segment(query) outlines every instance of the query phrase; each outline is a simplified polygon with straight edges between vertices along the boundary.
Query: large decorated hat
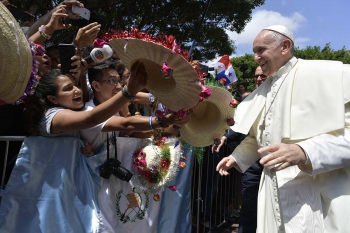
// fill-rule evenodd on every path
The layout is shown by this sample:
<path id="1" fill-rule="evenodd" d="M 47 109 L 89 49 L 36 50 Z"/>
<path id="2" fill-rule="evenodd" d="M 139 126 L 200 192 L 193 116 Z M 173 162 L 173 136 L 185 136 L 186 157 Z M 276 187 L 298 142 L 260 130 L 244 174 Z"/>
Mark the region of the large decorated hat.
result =
<path id="1" fill-rule="evenodd" d="M 141 148 L 134 152 L 134 160 L 133 164 L 134 170 L 134 175 L 132 179 L 134 186 L 140 189 L 148 191 L 154 194 L 156 194 L 164 188 L 170 186 L 169 188 L 173 189 L 171 183 L 176 176 L 180 166 L 180 159 L 182 155 L 182 147 L 179 143 L 177 138 L 164 138 L 155 142 L 151 142 L 148 146 Z"/>
<path id="2" fill-rule="evenodd" d="M 234 108 L 236 104 L 230 92 L 225 89 L 221 87 L 215 86 L 207 86 L 211 93 L 209 97 L 200 102 L 192 109 L 191 113 L 191 117 L 190 121 L 181 127 L 180 130 L 182 140 L 183 140 L 190 145 L 197 147 L 203 147 L 208 146 L 213 144 L 216 138 L 221 138 L 225 134 L 225 130 L 229 128 L 234 122 L 233 118 L 234 114 Z"/>
<path id="3" fill-rule="evenodd" d="M 163 104 L 172 111 L 177 111 L 181 109 L 187 110 L 195 106 L 199 99 L 199 95 L 201 91 L 200 87 L 195 83 L 199 81 L 198 75 L 187 60 L 187 53 L 181 50 L 173 36 L 161 36 L 153 37 L 147 34 L 140 32 L 136 29 L 132 29 L 131 31 L 119 33 L 120 32 L 113 32 L 107 33 L 104 37 L 109 43 L 120 59 L 130 68 L 137 59 L 144 63 L 147 73 L 148 80 L 147 83 L 147 89 L 156 97 L 159 102 Z"/>
<path id="4" fill-rule="evenodd" d="M 0 55 L 1 59 L 0 66 L 0 99 L 6 103 L 12 103 L 21 98 L 27 87 L 31 74 L 33 61 L 32 58 L 32 53 L 29 44 L 18 23 L 16 20 L 4 5 L 0 3 Z"/>

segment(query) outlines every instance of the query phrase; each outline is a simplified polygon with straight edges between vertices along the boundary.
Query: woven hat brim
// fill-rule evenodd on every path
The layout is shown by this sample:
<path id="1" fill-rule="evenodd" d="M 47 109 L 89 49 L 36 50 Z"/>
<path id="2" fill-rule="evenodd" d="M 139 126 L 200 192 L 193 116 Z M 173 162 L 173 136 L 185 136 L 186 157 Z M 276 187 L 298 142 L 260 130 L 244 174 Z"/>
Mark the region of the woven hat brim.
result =
<path id="1" fill-rule="evenodd" d="M 225 89 L 220 87 L 211 87 L 212 93 L 210 97 L 196 106 L 191 114 L 191 118 L 189 122 L 180 128 L 181 137 L 184 141 L 190 145 L 198 147 L 203 147 L 208 146 L 213 144 L 215 138 L 221 138 L 225 134 L 225 130 L 229 128 L 227 123 L 227 119 L 234 117 L 234 108 L 230 107 L 230 101 L 232 97 L 231 93 Z"/>
<path id="2" fill-rule="evenodd" d="M 18 100 L 23 94 L 30 78 L 32 66 L 32 55 L 29 44 L 17 21 L 3 4 L 0 4 L 0 57 L 2 58 L 2 62 L 0 62 L 0 99 L 8 103 L 12 103 Z"/>
<path id="3" fill-rule="evenodd" d="M 147 88 L 157 99 L 161 103 L 171 110 L 176 111 L 183 109 L 187 110 L 193 107 L 197 104 L 201 90 L 200 86 L 196 83 L 199 79 L 197 73 L 184 57 L 176 53 L 171 53 L 171 50 L 161 45 L 151 42 L 135 39 L 119 39 L 111 39 L 109 42 L 111 46 L 121 60 L 130 68 L 137 59 L 144 63 L 147 73 Z M 173 68 L 173 73 L 172 78 L 164 79 L 161 74 L 162 63 L 166 61 L 167 65 Z M 125 44 L 126 46 L 126 50 L 124 50 Z"/>

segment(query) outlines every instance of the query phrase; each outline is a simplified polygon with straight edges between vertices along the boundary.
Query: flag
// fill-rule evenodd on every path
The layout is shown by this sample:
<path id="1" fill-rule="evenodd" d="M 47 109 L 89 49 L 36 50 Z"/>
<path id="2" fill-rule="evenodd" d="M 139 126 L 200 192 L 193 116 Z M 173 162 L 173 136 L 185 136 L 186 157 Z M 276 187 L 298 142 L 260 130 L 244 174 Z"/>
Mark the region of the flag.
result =
<path id="1" fill-rule="evenodd" d="M 217 76 L 217 80 L 222 81 L 223 81 L 225 86 L 229 86 L 228 85 L 233 83 L 233 82 L 237 81 L 237 78 L 234 70 L 230 62 L 229 56 L 228 55 L 224 55 L 217 63 L 217 72 L 218 72 Z"/>

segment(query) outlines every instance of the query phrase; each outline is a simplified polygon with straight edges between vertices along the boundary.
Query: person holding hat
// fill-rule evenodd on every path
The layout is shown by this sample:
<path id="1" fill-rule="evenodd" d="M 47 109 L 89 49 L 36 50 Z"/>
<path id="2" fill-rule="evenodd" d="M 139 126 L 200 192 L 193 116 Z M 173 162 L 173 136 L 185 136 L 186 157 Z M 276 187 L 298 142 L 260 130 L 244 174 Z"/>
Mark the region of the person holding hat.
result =
<path id="1" fill-rule="evenodd" d="M 239 105 L 235 116 L 236 124 L 232 127 L 234 131 L 249 135 L 235 150 L 231 155 L 222 159 L 216 169 L 222 175 L 228 175 L 227 170 L 233 166 L 243 173 L 257 160 L 261 158 L 260 162 L 264 167 L 259 189 L 258 204 L 258 221 L 257 232 L 343 232 L 348 228 L 347 221 L 350 217 L 347 207 L 350 202 L 350 185 L 348 173 L 350 162 L 350 91 L 350 66 L 337 61 L 302 60 L 293 57 L 294 43 L 293 33 L 286 27 L 282 25 L 275 25 L 263 29 L 254 40 L 253 47 L 256 62 L 261 66 L 263 73 L 267 75 L 268 79 Z M 324 110 L 333 114 L 326 117 Z"/>
<path id="2" fill-rule="evenodd" d="M 99 219 L 99 211 L 96 193 L 99 187 L 98 177 L 96 178 L 96 166 L 103 163 L 99 156 L 93 156 L 88 160 L 77 151 L 82 145 L 79 130 L 91 127 L 106 120 L 114 114 L 129 101 L 128 97 L 143 89 L 147 81 L 147 74 L 142 63 L 137 60 L 131 68 L 130 82 L 125 88 L 124 92 L 118 93 L 111 98 L 90 111 L 78 111 L 84 106 L 81 89 L 75 85 L 74 79 L 69 75 L 63 75 L 59 69 L 51 70 L 43 76 L 37 86 L 33 95 L 29 97 L 29 104 L 25 111 L 28 133 L 34 136 L 38 135 L 44 137 L 29 137 L 25 139 L 23 145 L 7 186 L 2 197 L 0 212 L 0 228 L 6 232 L 47 232 L 52 228 L 59 232 L 97 232 Z M 24 175 L 28 178 L 23 180 Z"/>
<path id="3" fill-rule="evenodd" d="M 176 114 L 173 113 L 162 116 L 136 116 L 122 117 L 117 114 L 104 122 L 93 127 L 85 129 L 80 131 L 82 139 L 92 145 L 92 149 L 95 154 L 101 153 L 107 149 L 114 157 L 113 150 L 124 151 L 124 147 L 132 148 L 131 145 L 139 145 L 143 141 L 132 137 L 139 137 L 148 138 L 154 134 L 154 132 L 163 129 L 170 128 L 174 125 L 181 126 L 190 120 L 190 116 L 184 119 L 179 118 Z M 94 98 L 85 104 L 85 111 L 88 112 L 92 111 L 101 104 L 107 101 L 118 93 L 125 92 L 125 86 L 121 86 L 122 81 L 113 64 L 98 64 L 88 70 L 89 81 L 94 93 Z M 127 229 L 133 229 L 140 222 L 136 222 L 131 225 L 126 224 L 122 224 L 122 220 L 117 222 L 113 217 L 115 214 L 115 205 L 111 206 L 107 203 L 106 196 L 110 199 L 114 200 L 116 193 L 110 193 L 113 188 L 118 186 L 120 179 L 111 179 L 107 180 L 103 179 L 102 184 L 102 189 L 99 195 L 99 199 L 101 210 L 101 219 L 103 227 L 103 231 L 114 232 L 128 232 Z M 143 232 L 153 232 L 154 228 L 157 224 L 152 224 L 153 221 L 144 221 L 141 223 Z M 129 132 L 133 132 L 128 139 L 119 139 L 119 131 Z M 123 161 L 129 161 L 124 152 L 117 158 Z M 156 212 L 147 212 L 147 216 L 155 216 Z M 111 143 L 108 148 L 108 142 L 116 139 L 116 144 Z M 125 145 L 120 145 L 119 140 L 123 140 Z M 135 97 L 129 96 L 129 101 Z M 113 132 L 112 135 L 108 135 L 108 132 Z M 128 86 L 132 80 L 128 80 Z M 128 188 L 131 184 L 126 183 Z M 120 147 L 116 148 L 117 143 Z M 134 148 L 135 151 L 140 148 Z M 138 226 L 139 230 L 142 228 Z M 125 164 L 127 167 L 129 164 Z"/>

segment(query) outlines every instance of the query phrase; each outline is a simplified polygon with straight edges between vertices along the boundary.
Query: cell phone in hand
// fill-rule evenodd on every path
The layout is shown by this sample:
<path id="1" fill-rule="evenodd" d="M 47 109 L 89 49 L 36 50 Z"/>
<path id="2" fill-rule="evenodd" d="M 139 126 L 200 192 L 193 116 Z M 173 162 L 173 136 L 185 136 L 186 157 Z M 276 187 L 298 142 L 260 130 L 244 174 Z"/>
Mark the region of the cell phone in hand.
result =
<path id="1" fill-rule="evenodd" d="M 75 61 L 71 60 L 71 59 L 76 53 L 75 46 L 72 44 L 59 44 L 58 46 L 60 57 L 61 68 L 62 74 L 69 74 L 71 69 L 75 69 L 77 67 L 70 64 Z"/>
<path id="2" fill-rule="evenodd" d="M 72 8 L 72 12 L 81 15 L 79 16 L 87 20 L 90 20 L 90 11 L 88 9 L 79 7 L 75 5 L 73 5 Z"/>

